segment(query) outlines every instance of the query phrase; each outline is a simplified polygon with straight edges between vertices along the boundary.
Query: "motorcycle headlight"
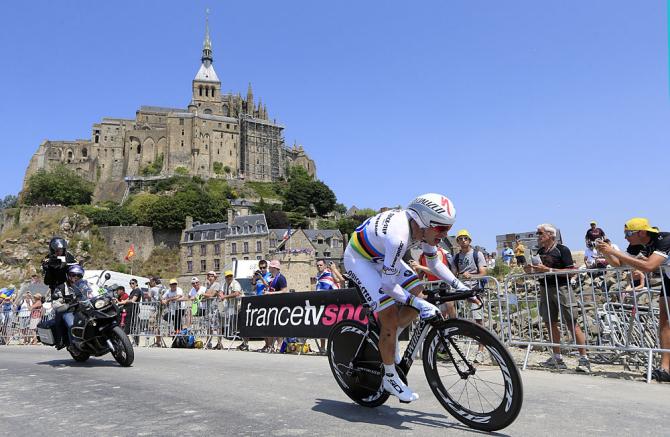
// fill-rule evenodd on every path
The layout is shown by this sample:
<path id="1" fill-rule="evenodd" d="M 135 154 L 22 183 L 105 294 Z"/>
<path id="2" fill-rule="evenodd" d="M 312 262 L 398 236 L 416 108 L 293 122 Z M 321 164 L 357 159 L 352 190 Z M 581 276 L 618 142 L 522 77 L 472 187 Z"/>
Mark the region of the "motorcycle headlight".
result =
<path id="1" fill-rule="evenodd" d="M 107 303 L 105 299 L 99 299 L 95 301 L 94 307 L 97 309 L 101 309 L 106 306 Z"/>

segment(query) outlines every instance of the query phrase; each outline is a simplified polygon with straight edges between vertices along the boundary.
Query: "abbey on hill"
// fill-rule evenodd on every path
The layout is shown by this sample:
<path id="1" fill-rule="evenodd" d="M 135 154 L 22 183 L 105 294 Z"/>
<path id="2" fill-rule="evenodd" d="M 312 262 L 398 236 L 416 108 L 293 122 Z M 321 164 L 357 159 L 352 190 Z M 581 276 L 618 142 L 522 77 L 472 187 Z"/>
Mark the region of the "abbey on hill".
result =
<path id="1" fill-rule="evenodd" d="M 223 177 L 231 179 L 271 182 L 284 178 L 290 165 L 301 165 L 314 177 L 316 171 L 314 163 L 300 146 L 287 147 L 282 132 L 284 127 L 269 118 L 266 105 L 255 102 L 250 84 L 245 98 L 240 94 L 222 94 L 220 81 L 213 67 L 212 45 L 207 24 L 201 59 L 202 63 L 192 83 L 192 98 L 187 108 L 172 108 L 141 106 L 134 119 L 103 118 L 102 122 L 92 125 L 91 140 L 54 141 L 45 139 L 31 159 L 24 180 L 24 190 L 29 176 L 41 169 L 48 170 L 61 163 L 96 185 L 94 196 L 98 200 L 120 200 L 126 188 L 126 182 L 144 178 L 168 177 L 175 174 L 187 174 L 204 177 Z"/>

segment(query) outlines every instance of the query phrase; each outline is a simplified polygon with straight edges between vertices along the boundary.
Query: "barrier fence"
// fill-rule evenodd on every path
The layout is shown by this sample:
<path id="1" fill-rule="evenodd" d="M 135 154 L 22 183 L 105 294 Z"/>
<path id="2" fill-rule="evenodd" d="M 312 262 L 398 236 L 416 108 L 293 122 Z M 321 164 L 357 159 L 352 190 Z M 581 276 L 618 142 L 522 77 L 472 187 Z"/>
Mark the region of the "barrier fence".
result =
<path id="1" fill-rule="evenodd" d="M 523 369 L 527 367 L 531 350 L 535 348 L 575 351 L 587 351 L 593 363 L 622 365 L 626 368 L 646 368 L 648 382 L 661 353 L 670 353 L 670 349 L 661 348 L 659 336 L 659 323 L 662 317 L 659 296 L 667 295 L 663 279 L 664 271 L 644 274 L 625 268 L 604 268 L 530 274 L 508 275 L 502 287 L 496 278 L 488 276 L 471 278 L 485 289 L 481 306 L 465 301 L 454 303 L 458 317 L 475 320 L 493 332 L 507 345 L 525 347 L 525 355 L 521 364 Z M 145 345 L 154 344 L 169 346 L 166 339 L 173 339 L 186 329 L 206 345 L 217 339 L 220 344 L 225 339 L 230 339 L 229 350 L 235 340 L 239 340 L 238 314 L 245 314 L 241 309 L 242 299 L 221 299 L 217 297 L 198 301 L 177 301 L 164 305 L 159 302 L 146 302 L 127 304 L 121 322 L 126 332 L 139 344 L 140 337 L 145 338 Z M 38 319 L 36 313 L 11 311 L 0 313 L 0 343 L 20 342 L 33 337 L 37 320 L 51 317 L 48 313 L 41 312 Z M 440 282 L 426 283 L 427 288 L 438 287 Z M 326 308 L 323 321 L 334 314 Z M 305 308 L 317 311 L 308 301 L 304 301 Z M 666 306 L 662 310 L 667 321 L 670 309 Z M 355 318 L 353 306 L 351 316 Z"/>

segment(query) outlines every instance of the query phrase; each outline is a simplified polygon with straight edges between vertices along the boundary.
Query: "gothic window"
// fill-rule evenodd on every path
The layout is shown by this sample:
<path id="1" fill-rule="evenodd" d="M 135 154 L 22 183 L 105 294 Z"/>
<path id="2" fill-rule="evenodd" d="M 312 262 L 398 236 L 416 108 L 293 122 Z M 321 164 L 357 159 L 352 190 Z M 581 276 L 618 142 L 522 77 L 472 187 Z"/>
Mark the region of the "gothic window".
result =
<path id="1" fill-rule="evenodd" d="M 70 150 L 68 150 L 67 154 L 68 160 L 72 159 L 73 157 L 73 152 Z"/>
<path id="2" fill-rule="evenodd" d="M 87 148 L 83 148 L 82 151 L 82 155 L 84 158 L 87 157 Z"/>
<path id="3" fill-rule="evenodd" d="M 137 146 L 137 154 L 140 154 L 141 152 L 141 146 L 139 143 Z"/>
<path id="4" fill-rule="evenodd" d="M 199 89 L 199 96 L 202 96 L 202 86 L 200 86 Z"/>
<path id="5" fill-rule="evenodd" d="M 223 107 L 222 111 L 224 116 L 229 116 L 229 109 L 227 105 L 223 105 Z"/>
<path id="6" fill-rule="evenodd" d="M 184 136 L 185 132 L 183 128 L 181 131 L 181 135 Z"/>
<path id="7" fill-rule="evenodd" d="M 95 135 L 95 142 L 96 144 L 99 143 L 99 135 Z"/>
<path id="8" fill-rule="evenodd" d="M 184 145 L 184 141 L 182 139 L 181 141 L 181 147 L 185 146 Z"/>
<path id="9" fill-rule="evenodd" d="M 211 109 L 205 109 L 204 112 L 206 114 L 212 114 L 212 113 Z"/>

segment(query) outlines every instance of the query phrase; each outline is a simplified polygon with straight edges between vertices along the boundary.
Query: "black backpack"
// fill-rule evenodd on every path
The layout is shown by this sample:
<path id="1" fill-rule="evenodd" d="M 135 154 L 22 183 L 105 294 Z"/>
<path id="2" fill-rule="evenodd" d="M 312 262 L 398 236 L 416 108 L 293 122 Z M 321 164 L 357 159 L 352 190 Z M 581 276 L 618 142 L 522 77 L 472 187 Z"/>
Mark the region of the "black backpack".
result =
<path id="1" fill-rule="evenodd" d="M 478 258 L 479 250 L 476 248 L 474 248 L 473 258 L 474 260 L 475 266 L 477 270 L 477 274 L 479 274 L 479 262 Z M 462 255 L 461 254 L 460 250 L 454 257 L 454 265 L 456 266 L 456 270 L 458 271 L 459 261 L 459 255 Z M 488 279 L 480 279 L 479 282 L 481 287 L 483 288 L 487 285 L 488 281 Z"/>

